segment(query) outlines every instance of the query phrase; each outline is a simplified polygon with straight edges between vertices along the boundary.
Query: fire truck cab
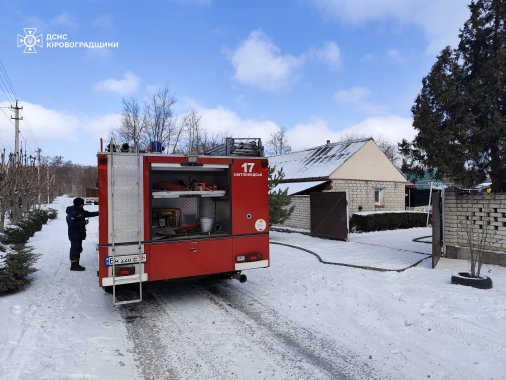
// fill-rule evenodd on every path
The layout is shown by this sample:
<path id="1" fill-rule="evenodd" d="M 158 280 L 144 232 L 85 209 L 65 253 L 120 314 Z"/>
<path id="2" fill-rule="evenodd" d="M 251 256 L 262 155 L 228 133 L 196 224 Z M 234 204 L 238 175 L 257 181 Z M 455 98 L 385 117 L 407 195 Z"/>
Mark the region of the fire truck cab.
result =
<path id="1" fill-rule="evenodd" d="M 246 276 L 240 273 L 244 270 L 269 267 L 268 176 L 268 160 L 264 158 L 260 139 L 227 139 L 226 143 L 205 155 L 193 156 L 144 153 L 116 152 L 114 148 L 98 153 L 98 194 L 100 209 L 99 219 L 98 262 L 99 285 L 115 293 L 115 286 L 133 283 L 140 283 L 140 300 L 142 296 L 142 282 L 218 274 L 246 281 Z"/>

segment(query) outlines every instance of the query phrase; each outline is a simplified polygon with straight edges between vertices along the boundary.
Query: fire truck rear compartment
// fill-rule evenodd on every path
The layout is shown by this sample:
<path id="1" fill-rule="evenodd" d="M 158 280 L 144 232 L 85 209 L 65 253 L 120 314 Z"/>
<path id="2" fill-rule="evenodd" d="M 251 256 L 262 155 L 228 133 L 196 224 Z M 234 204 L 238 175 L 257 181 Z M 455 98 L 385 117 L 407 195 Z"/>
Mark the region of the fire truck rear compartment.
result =
<path id="1" fill-rule="evenodd" d="M 246 276 L 240 271 L 269 267 L 267 187 L 267 169 L 266 160 L 257 158 L 199 157 L 196 163 L 191 163 L 187 157 L 154 155 L 107 154 L 99 158 L 99 173 L 101 204 L 99 243 L 99 274 L 101 286 L 121 285 L 141 281 L 153 281 L 214 275 L 246 281 Z"/>
<path id="2" fill-rule="evenodd" d="M 150 240 L 170 240 L 208 238 L 212 236 L 226 236 L 231 234 L 231 209 L 229 193 L 229 169 L 201 166 L 195 167 L 194 169 L 176 168 L 164 169 L 156 166 L 151 170 L 150 181 L 150 186 L 152 194 L 150 211 L 151 217 L 151 223 Z M 209 229 L 202 229 L 204 221 L 211 225 Z"/>

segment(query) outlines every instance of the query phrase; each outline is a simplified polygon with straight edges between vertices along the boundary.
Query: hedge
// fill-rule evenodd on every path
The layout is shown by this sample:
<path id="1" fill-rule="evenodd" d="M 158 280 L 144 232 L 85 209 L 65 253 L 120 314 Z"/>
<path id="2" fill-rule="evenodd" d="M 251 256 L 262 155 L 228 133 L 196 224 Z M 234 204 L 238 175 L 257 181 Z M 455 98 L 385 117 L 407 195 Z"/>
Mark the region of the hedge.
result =
<path id="1" fill-rule="evenodd" d="M 55 219 L 58 212 L 54 209 L 39 209 L 28 212 L 16 225 L 8 225 L 0 235 L 0 294 L 11 293 L 19 290 L 30 282 L 29 275 L 37 270 L 31 266 L 37 261 L 39 255 L 33 254 L 30 249 L 24 248 L 18 248 L 14 249 L 8 245 L 24 244 L 36 232 L 41 230 L 43 224 L 46 224 L 49 219 Z"/>
<path id="2" fill-rule="evenodd" d="M 0 233 L 0 243 L 7 244 L 19 244 L 26 243 L 31 236 L 42 229 L 42 225 L 46 223 L 50 219 L 55 219 L 57 215 L 57 211 L 53 209 L 40 209 L 31 211 L 15 225 L 9 225 L 5 228 L 3 233 Z"/>
<path id="3" fill-rule="evenodd" d="M 354 213 L 350 220 L 350 232 L 364 232 L 390 230 L 401 229 L 406 229 L 416 227 L 426 227 L 427 223 L 427 212 L 376 212 L 372 213 Z"/>
<path id="4" fill-rule="evenodd" d="M 1 259 L 0 268 L 0 294 L 11 293 L 19 290 L 31 281 L 27 276 L 37 270 L 31 266 L 37 261 L 39 255 L 34 254 L 28 249 L 24 249 L 18 252 L 12 251 L 4 254 L 0 254 Z"/>

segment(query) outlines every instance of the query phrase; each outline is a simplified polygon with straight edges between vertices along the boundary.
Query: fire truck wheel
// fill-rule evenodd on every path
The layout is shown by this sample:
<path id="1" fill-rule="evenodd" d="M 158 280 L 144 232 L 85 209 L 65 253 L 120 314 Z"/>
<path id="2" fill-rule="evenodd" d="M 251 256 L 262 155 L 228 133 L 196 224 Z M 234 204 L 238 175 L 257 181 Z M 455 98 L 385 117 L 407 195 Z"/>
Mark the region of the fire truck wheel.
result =
<path id="1" fill-rule="evenodd" d="M 104 286 L 102 287 L 105 292 L 109 294 L 112 294 L 113 293 L 113 289 L 112 286 Z"/>

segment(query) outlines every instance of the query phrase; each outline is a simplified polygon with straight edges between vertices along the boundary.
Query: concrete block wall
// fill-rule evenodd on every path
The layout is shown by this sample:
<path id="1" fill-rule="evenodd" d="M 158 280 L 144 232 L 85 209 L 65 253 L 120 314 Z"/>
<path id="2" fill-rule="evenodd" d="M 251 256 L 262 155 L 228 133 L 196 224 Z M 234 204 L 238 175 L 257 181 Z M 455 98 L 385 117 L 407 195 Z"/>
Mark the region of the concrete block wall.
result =
<path id="1" fill-rule="evenodd" d="M 473 237 L 478 240 L 483 233 L 483 228 L 487 228 L 485 248 L 487 251 L 501 254 L 503 261 L 506 254 L 506 193 L 498 193 L 462 194 L 455 190 L 445 190 L 444 209 L 444 239 L 445 251 L 448 257 L 459 258 L 466 258 L 468 254 L 466 252 L 468 245 L 468 235 L 467 231 L 472 225 Z"/>
<path id="2" fill-rule="evenodd" d="M 332 180 L 331 185 L 331 191 L 338 191 L 347 192 L 349 218 L 355 212 L 359 212 L 359 206 L 363 206 L 361 211 L 397 211 L 404 210 L 405 206 L 405 188 L 404 183 L 396 182 L 362 181 L 342 180 Z M 292 203 L 295 207 L 294 211 L 290 217 L 282 225 L 286 227 L 296 228 L 310 230 L 310 195 L 296 195 L 291 197 Z M 377 188 L 384 188 L 384 206 L 380 207 L 376 206 L 374 200 L 374 190 Z"/>
<path id="3" fill-rule="evenodd" d="M 294 210 L 290 217 L 283 223 L 283 226 L 288 227 L 300 229 L 310 230 L 310 195 L 296 195 L 291 197 L 292 202 L 291 205 L 295 206 Z"/>
<path id="4" fill-rule="evenodd" d="M 331 180 L 332 191 L 348 191 L 348 208 L 349 216 L 356 212 L 381 211 L 399 211 L 405 209 L 405 184 L 400 182 L 365 181 L 351 180 Z M 375 206 L 374 192 L 376 188 L 384 188 L 384 203 L 383 207 Z M 362 209 L 358 209 L 361 205 Z"/>

